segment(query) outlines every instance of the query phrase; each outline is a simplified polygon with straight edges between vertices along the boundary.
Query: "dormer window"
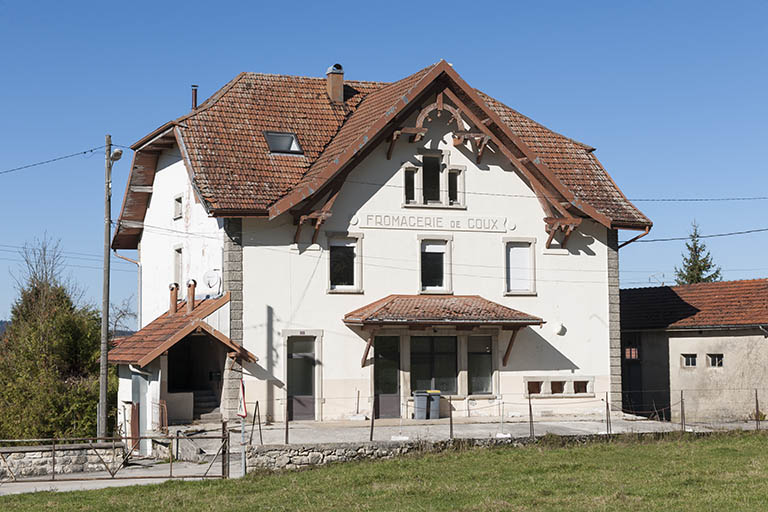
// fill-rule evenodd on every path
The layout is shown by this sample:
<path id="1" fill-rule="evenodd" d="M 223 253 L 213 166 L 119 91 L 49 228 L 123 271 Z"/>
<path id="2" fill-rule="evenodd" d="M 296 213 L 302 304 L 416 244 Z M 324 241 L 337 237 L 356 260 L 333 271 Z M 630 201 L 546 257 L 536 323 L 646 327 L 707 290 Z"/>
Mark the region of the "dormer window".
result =
<path id="1" fill-rule="evenodd" d="M 264 133 L 269 149 L 271 153 L 286 154 L 303 154 L 303 151 L 298 141 L 297 134 L 285 132 L 279 132 L 265 131 Z"/>

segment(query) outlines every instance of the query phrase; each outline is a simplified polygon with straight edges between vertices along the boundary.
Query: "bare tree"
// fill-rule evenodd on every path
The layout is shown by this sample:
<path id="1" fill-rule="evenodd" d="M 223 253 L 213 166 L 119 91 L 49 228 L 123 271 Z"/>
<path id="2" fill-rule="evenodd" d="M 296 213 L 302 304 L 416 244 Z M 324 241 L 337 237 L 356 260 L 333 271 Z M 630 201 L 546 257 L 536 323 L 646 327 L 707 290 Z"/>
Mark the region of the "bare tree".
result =
<path id="1" fill-rule="evenodd" d="M 112 303 L 110 306 L 110 320 L 111 326 L 109 336 L 112 341 L 115 337 L 115 333 L 121 330 L 134 330 L 135 326 L 134 322 L 137 317 L 133 302 L 134 302 L 132 295 L 118 304 Z"/>

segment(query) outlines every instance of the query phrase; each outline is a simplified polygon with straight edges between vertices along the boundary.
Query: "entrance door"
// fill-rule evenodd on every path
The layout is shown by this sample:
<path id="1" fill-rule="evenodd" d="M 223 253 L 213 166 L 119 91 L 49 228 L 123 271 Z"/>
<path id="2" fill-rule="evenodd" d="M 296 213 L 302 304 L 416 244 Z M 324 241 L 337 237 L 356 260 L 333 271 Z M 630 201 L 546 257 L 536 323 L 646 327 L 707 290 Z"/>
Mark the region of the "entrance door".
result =
<path id="1" fill-rule="evenodd" d="M 294 336 L 288 338 L 288 346 L 287 377 L 288 387 L 287 391 L 289 400 L 288 409 L 289 420 L 315 420 L 315 338 L 310 336 Z"/>
<path id="2" fill-rule="evenodd" d="M 399 336 L 377 336 L 374 340 L 374 390 L 375 418 L 400 418 L 400 402 L 399 373 L 400 365 Z"/>

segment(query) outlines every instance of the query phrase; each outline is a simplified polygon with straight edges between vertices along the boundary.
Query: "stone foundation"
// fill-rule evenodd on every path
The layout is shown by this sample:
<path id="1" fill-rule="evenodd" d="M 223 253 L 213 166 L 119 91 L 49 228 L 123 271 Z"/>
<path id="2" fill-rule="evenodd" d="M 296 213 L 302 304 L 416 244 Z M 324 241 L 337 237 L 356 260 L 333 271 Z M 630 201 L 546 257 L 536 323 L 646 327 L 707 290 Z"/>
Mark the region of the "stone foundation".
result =
<path id="1" fill-rule="evenodd" d="M 112 469 L 117 468 L 123 460 L 124 454 L 124 443 L 116 443 L 113 448 L 112 443 L 96 443 L 92 445 L 86 444 L 70 444 L 57 446 L 55 452 L 55 471 L 57 475 L 83 472 L 106 471 L 101 459 Z M 50 445 L 43 446 L 7 447 L 0 448 L 0 479 L 7 480 L 12 478 L 8 466 L 17 478 L 50 475 L 53 468 L 53 451 Z"/>

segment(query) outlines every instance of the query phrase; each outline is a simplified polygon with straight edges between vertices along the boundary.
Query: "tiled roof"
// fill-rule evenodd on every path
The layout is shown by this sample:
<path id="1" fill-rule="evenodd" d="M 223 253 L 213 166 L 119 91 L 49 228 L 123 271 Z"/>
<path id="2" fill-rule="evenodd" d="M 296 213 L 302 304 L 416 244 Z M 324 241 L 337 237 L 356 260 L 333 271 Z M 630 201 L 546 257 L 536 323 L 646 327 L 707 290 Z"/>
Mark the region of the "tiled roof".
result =
<path id="1" fill-rule="evenodd" d="M 263 210 L 297 184 L 333 139 L 344 122 L 366 96 L 384 85 L 376 82 L 345 81 L 345 103 L 336 105 L 327 99 L 326 78 L 318 78 L 242 73 L 219 93 L 201 105 L 196 113 L 186 119 L 180 133 L 194 171 L 195 182 L 202 197 L 213 210 Z M 263 131 L 291 132 L 296 134 L 304 154 L 270 154 Z"/>
<path id="2" fill-rule="evenodd" d="M 393 114 L 398 104 L 417 105 L 410 90 L 425 85 L 447 65 L 441 61 L 393 83 L 345 80 L 345 102 L 341 106 L 328 101 L 325 78 L 241 73 L 192 112 L 164 125 L 133 145 L 137 151 L 129 185 L 151 186 L 159 149 L 176 140 L 189 164 L 194 185 L 211 213 L 219 215 L 263 215 L 276 209 L 276 203 L 289 201 L 289 207 L 316 191 L 324 183 L 323 174 L 332 174 L 343 155 L 355 154 L 362 146 L 373 142 L 367 135 L 395 118 Z M 610 220 L 613 227 L 643 228 L 651 225 L 650 221 L 627 200 L 592 153 L 594 149 L 553 132 L 478 90 L 478 102 L 498 116 L 509 129 L 537 154 L 575 198 L 575 203 L 586 203 Z M 263 131 L 283 131 L 295 133 L 304 151 L 303 155 L 274 154 L 269 152 Z M 127 187 L 120 219 L 141 222 L 148 203 L 148 194 Z M 124 226 L 120 222 L 113 246 L 120 248 L 136 248 L 141 228 Z M 458 92 L 463 101 L 468 97 Z"/>
<path id="3" fill-rule="evenodd" d="M 768 325 L 768 278 L 755 280 L 727 281 L 676 286 L 626 289 L 620 290 L 621 308 L 621 330 L 663 329 L 668 328 L 696 328 L 738 326 Z"/>
<path id="4" fill-rule="evenodd" d="M 153 360 L 164 351 L 191 332 L 199 328 L 207 332 L 221 341 L 231 349 L 240 352 L 242 356 L 248 359 L 256 359 L 249 352 L 235 345 L 225 336 L 212 328 L 202 320 L 218 309 L 229 301 L 229 293 L 221 297 L 212 299 L 203 299 L 198 302 L 190 315 L 186 313 L 186 301 L 179 302 L 175 313 L 167 312 L 158 317 L 145 327 L 130 336 L 122 338 L 108 353 L 108 362 L 120 364 L 137 364 L 144 366 Z"/>
<path id="5" fill-rule="evenodd" d="M 517 135 L 537 154 L 578 199 L 586 202 L 611 219 L 613 223 L 620 225 L 641 226 L 651 226 L 651 221 L 636 208 L 623 194 L 593 154 L 593 148 L 554 132 L 480 91 L 476 91 L 487 104 L 501 119 Z"/>
<path id="6" fill-rule="evenodd" d="M 543 323 L 542 319 L 493 302 L 479 296 L 431 295 L 391 295 L 349 313 L 344 318 L 344 322 L 349 325 L 402 325 L 417 324 L 440 325 L 534 325 Z"/>

